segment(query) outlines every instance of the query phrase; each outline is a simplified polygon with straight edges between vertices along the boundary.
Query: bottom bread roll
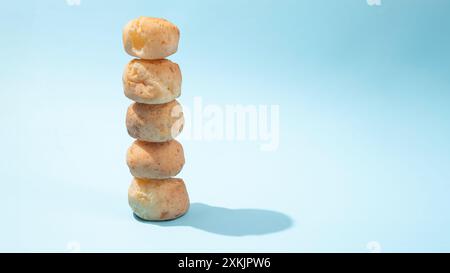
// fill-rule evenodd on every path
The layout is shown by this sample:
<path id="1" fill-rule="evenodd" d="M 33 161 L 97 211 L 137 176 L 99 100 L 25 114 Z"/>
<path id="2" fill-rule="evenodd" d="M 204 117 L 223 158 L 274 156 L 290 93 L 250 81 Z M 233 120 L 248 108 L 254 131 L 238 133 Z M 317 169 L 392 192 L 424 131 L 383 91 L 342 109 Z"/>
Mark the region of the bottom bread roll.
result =
<path id="1" fill-rule="evenodd" d="M 189 197 L 183 180 L 178 178 L 160 179 L 146 179 L 134 178 L 128 190 L 128 202 L 134 213 L 139 217 L 145 220 L 167 220 L 174 219 L 181 216 L 186 213 L 189 207 Z"/>

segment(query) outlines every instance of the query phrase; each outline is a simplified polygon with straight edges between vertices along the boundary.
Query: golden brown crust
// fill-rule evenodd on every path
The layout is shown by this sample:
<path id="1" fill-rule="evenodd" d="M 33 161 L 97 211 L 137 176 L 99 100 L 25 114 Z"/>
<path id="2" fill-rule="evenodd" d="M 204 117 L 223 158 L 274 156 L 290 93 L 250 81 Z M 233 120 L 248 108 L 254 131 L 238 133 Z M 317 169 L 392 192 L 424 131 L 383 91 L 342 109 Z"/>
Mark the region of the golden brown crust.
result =
<path id="1" fill-rule="evenodd" d="M 159 104 L 169 102 L 180 96 L 182 76 L 178 65 L 166 59 L 158 60 L 150 60 L 134 59 L 128 63 L 123 74 L 123 82 L 124 92 L 127 97 L 139 103 L 152 104 Z"/>
<path id="2" fill-rule="evenodd" d="M 178 141 L 174 140 L 163 142 L 149 142 L 136 140 L 127 151 L 127 164 L 132 175 L 139 178 L 160 179 L 169 178 L 177 175 L 181 170 L 185 162 L 183 147 Z"/>
<path id="3" fill-rule="evenodd" d="M 189 197 L 183 180 L 178 178 L 174 178 L 158 180 L 154 179 L 144 179 L 134 178 L 128 190 L 128 202 L 134 213 L 139 217 L 145 220 L 167 220 L 174 219 L 181 216 L 186 213 L 189 207 Z"/>
<path id="4" fill-rule="evenodd" d="M 175 99 L 169 103 L 152 105 L 139 103 L 133 103 L 128 109 L 126 119 L 126 124 L 129 135 L 136 139 L 152 142 L 164 142 L 173 139 L 182 131 L 184 123 L 184 118 L 181 106 Z"/>
<path id="5" fill-rule="evenodd" d="M 125 51 L 132 56 L 150 60 L 161 59 L 173 54 L 177 51 L 180 34 L 179 30 L 175 25 L 164 19 L 147 17 L 141 17 L 134 19 L 127 23 L 123 30 L 122 37 Z"/>

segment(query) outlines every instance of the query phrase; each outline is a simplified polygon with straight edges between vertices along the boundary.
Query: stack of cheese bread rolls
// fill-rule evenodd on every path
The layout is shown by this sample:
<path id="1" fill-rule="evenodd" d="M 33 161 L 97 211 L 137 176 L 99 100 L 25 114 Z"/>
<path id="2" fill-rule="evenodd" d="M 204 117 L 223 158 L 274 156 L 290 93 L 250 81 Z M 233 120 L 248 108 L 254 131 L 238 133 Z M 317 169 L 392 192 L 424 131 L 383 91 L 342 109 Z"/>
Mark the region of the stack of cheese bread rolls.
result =
<path id="1" fill-rule="evenodd" d="M 123 29 L 123 42 L 125 51 L 130 55 L 136 57 L 127 64 L 123 76 L 123 82 L 124 92 L 127 97 L 135 102 L 129 106 L 126 116 L 126 125 L 129 135 L 136 139 L 128 150 L 127 155 L 127 164 L 131 173 L 134 177 L 128 192 L 128 201 L 134 213 L 139 217 L 146 220 L 167 220 L 174 219 L 186 213 L 189 207 L 189 197 L 183 180 L 179 178 L 174 178 L 181 170 L 185 162 L 184 153 L 182 145 L 174 139 L 182 130 L 184 121 L 181 105 L 175 99 L 180 96 L 181 88 L 181 73 L 178 65 L 165 58 L 171 55 L 177 51 L 180 33 L 177 27 L 164 19 L 144 17 L 140 17 L 129 22 Z"/>

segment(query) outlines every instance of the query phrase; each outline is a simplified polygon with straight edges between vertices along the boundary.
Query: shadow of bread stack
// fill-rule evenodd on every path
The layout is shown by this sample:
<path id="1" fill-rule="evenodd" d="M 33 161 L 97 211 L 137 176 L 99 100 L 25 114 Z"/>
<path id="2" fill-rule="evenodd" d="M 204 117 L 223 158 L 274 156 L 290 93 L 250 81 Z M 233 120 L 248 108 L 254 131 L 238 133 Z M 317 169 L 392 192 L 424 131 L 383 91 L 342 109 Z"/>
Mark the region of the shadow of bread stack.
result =
<path id="1" fill-rule="evenodd" d="M 177 27 L 164 19 L 144 17 L 140 17 L 129 22 L 123 29 L 123 42 L 125 50 L 128 54 L 137 58 L 130 61 L 125 68 L 123 76 L 123 85 L 125 95 L 135 102 L 129 106 L 126 116 L 126 124 L 129 135 L 136 139 L 128 150 L 127 155 L 127 164 L 131 173 L 134 177 L 128 191 L 128 202 L 134 213 L 139 217 L 146 220 L 167 220 L 174 219 L 186 213 L 189 207 L 189 197 L 183 180 L 179 178 L 174 178 L 181 170 L 185 162 L 183 148 L 181 144 L 174 139 L 182 130 L 184 122 L 183 112 L 181 106 L 175 99 L 180 96 L 181 88 L 181 73 L 178 65 L 164 58 L 171 55 L 177 51 L 180 33 Z"/>

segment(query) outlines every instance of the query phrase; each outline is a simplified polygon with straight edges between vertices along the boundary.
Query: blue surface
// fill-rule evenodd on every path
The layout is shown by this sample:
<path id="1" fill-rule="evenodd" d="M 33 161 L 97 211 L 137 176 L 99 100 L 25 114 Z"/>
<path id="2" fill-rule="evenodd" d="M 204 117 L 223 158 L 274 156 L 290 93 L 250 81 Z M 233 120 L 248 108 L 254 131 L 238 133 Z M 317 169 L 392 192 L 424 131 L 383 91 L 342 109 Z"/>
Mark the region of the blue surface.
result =
<path id="1" fill-rule="evenodd" d="M 267 1 L 80 1 L 80 5 L 68 5 L 65 0 L 50 1 L 7 1 L 0 8 L 0 81 L 1 162 L 0 211 L 0 251 L 278 251 L 301 252 L 343 251 L 366 252 L 374 249 L 385 252 L 408 251 L 450 251 L 450 106 L 450 0 L 382 0 L 381 6 L 369 6 L 365 0 Z M 249 104 L 280 105 L 280 142 L 277 151 L 261 152 L 259 141 L 217 141 L 183 140 L 187 162 L 180 176 L 186 181 L 192 202 L 190 213 L 176 221 L 150 224 L 134 219 L 127 203 L 127 190 L 131 177 L 125 163 L 125 152 L 132 140 L 127 134 L 124 123 L 126 107 L 131 103 L 123 94 L 121 76 L 125 64 L 131 59 L 122 49 L 121 31 L 126 22 L 141 15 L 163 17 L 178 25 L 182 34 L 178 53 L 168 58 L 180 64 L 183 75 L 182 104 L 189 108 L 197 96 L 206 104 Z"/>

